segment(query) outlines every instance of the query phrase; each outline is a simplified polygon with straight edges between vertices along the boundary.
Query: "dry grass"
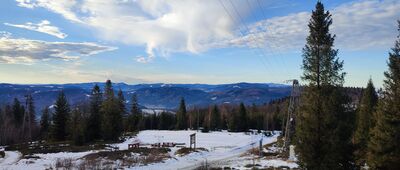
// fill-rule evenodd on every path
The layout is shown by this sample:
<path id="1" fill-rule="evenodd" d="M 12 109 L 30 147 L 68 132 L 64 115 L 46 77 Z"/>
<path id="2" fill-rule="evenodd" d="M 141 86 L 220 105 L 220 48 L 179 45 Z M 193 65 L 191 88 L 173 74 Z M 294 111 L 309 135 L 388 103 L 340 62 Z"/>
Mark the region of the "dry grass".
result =
<path id="1" fill-rule="evenodd" d="M 74 167 L 73 160 L 69 158 L 70 159 L 57 159 L 55 164 L 55 168 L 58 169 L 64 169 L 69 170 L 73 168 Z"/>
<path id="2" fill-rule="evenodd" d="M 207 149 L 203 148 L 196 148 L 196 150 L 191 149 L 186 147 L 185 147 L 178 149 L 175 153 L 175 155 L 184 156 L 193 152 L 205 151 L 209 151 Z"/>
<path id="3" fill-rule="evenodd" d="M 128 167 L 133 167 L 141 165 L 148 165 L 146 164 L 161 162 L 166 159 L 170 158 L 168 152 L 171 151 L 167 148 L 136 148 L 131 150 L 115 151 L 106 151 L 95 153 L 90 154 L 83 157 L 83 162 L 80 166 L 86 169 L 98 169 L 100 166 L 100 169 L 109 169 L 103 167 L 111 167 L 111 169 L 115 168 Z"/>

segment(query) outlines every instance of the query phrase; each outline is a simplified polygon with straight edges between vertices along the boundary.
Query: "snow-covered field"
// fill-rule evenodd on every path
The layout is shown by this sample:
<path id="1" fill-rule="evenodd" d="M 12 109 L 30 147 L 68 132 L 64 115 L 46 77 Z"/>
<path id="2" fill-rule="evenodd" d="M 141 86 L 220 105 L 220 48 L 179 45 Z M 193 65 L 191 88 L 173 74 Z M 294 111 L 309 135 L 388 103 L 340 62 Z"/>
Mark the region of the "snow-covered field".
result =
<path id="1" fill-rule="evenodd" d="M 254 147 L 258 147 L 259 140 L 262 139 L 264 144 L 275 142 L 277 139 L 277 135 L 271 137 L 267 137 L 260 135 L 247 135 L 243 133 L 217 132 L 204 133 L 193 131 L 167 131 L 145 130 L 147 131 L 142 131 L 135 137 L 131 138 L 124 142 L 112 144 L 122 150 L 128 149 L 128 144 L 136 142 L 140 142 L 142 144 L 149 144 L 163 142 L 185 143 L 185 147 L 189 147 L 190 134 L 196 133 L 196 146 L 207 149 L 208 151 L 195 152 L 184 156 L 178 156 L 174 154 L 179 148 L 174 146 L 169 153 L 172 158 L 171 158 L 160 163 L 154 163 L 149 165 L 137 167 L 131 167 L 131 169 L 193 169 L 207 162 L 209 164 L 221 165 L 230 162 L 238 166 L 242 166 L 242 164 L 248 164 L 245 157 L 241 157 L 242 154 Z M 34 154 L 40 158 L 38 159 L 21 159 L 21 154 L 16 151 L 6 151 L 6 157 L 0 160 L 0 169 L 43 169 L 51 167 L 55 167 L 56 159 L 71 159 L 74 161 L 79 162 L 83 156 L 93 153 L 98 151 L 92 151 L 73 153 Z M 258 163 L 263 165 L 286 164 L 286 162 L 281 162 L 275 163 L 280 160 L 275 160 L 275 162 Z"/>

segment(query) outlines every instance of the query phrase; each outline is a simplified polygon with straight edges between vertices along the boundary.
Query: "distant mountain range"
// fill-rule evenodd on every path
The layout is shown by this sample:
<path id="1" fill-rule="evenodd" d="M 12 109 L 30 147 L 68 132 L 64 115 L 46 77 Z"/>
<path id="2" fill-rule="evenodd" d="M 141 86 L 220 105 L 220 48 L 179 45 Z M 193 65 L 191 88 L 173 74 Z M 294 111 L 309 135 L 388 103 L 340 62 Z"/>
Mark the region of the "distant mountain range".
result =
<path id="1" fill-rule="evenodd" d="M 113 87 L 115 91 L 121 89 L 124 93 L 128 105 L 133 92 L 137 94 L 139 104 L 145 108 L 154 109 L 160 109 L 173 110 L 177 108 L 181 97 L 185 99 L 188 107 L 197 106 L 206 106 L 212 104 L 218 104 L 227 103 L 236 104 L 243 102 L 246 104 L 263 104 L 275 99 L 286 97 L 290 94 L 290 86 L 281 84 L 267 83 L 242 83 L 214 85 L 206 84 L 164 84 L 160 83 L 154 84 L 141 84 L 131 85 L 123 83 L 114 83 Z M 24 96 L 31 93 L 34 99 L 38 115 L 44 107 L 53 105 L 60 90 L 64 91 L 71 105 L 89 101 L 91 89 L 97 84 L 103 89 L 105 83 L 100 83 L 88 83 L 64 84 L 0 84 L 0 105 L 12 103 L 14 98 L 18 98 L 21 102 L 25 101 Z"/>

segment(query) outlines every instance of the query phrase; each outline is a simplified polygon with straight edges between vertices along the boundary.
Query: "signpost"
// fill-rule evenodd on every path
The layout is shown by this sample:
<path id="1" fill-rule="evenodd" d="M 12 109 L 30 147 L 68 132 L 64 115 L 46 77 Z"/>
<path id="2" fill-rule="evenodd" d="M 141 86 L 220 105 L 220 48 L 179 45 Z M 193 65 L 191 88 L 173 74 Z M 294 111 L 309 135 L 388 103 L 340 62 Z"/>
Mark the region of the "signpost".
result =
<path id="1" fill-rule="evenodd" d="M 192 144 L 194 146 L 193 149 L 194 151 L 196 148 L 196 133 L 194 133 L 190 135 L 190 149 L 192 149 Z"/>

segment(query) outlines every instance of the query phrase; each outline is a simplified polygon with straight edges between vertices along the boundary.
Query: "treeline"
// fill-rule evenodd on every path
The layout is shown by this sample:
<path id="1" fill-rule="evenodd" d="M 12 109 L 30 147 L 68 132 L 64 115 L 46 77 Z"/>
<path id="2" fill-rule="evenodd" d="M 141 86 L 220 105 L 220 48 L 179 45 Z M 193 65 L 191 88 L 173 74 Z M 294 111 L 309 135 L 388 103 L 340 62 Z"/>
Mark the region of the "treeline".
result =
<path id="1" fill-rule="evenodd" d="M 66 96 L 61 90 L 55 102 L 51 107 L 47 106 L 42 110 L 40 121 L 36 120 L 34 109 L 34 102 L 32 97 L 28 95 L 25 102 L 26 106 L 17 99 L 10 105 L 6 105 L 0 112 L 0 144 L 12 144 L 36 140 L 61 141 L 70 141 L 76 145 L 81 145 L 98 141 L 117 141 L 124 132 L 131 132 L 150 129 L 165 130 L 173 130 L 200 129 L 204 132 L 222 130 L 227 130 L 235 132 L 244 132 L 250 129 L 267 130 L 281 130 L 283 126 L 283 121 L 287 111 L 287 98 L 276 100 L 264 105 L 256 106 L 257 105 L 245 106 L 244 104 L 236 105 L 224 104 L 198 108 L 187 108 L 184 99 L 182 98 L 176 113 L 170 112 L 155 113 L 151 114 L 142 112 L 138 103 L 136 94 L 128 96 L 130 99 L 128 103 L 120 89 L 116 95 L 111 81 L 107 80 L 104 90 L 101 90 L 99 86 L 95 85 L 92 90 L 89 101 L 71 107 Z"/>
<path id="2" fill-rule="evenodd" d="M 25 101 L 21 102 L 16 97 L 11 105 L 7 105 L 1 108 L 0 109 L 0 145 L 15 143 L 26 141 L 30 141 L 37 138 L 39 129 L 38 128 L 35 115 L 34 101 L 31 95 L 25 96 Z"/>
<path id="3" fill-rule="evenodd" d="M 361 100 L 356 103 L 351 101 L 353 91 L 343 90 L 343 86 L 345 74 L 343 67 L 344 63 L 337 56 L 338 50 L 333 48 L 335 36 L 330 33 L 330 27 L 332 23 L 331 13 L 325 10 L 323 5 L 319 0 L 308 24 L 309 32 L 306 45 L 303 49 L 303 74 L 302 78 L 307 84 L 305 85 L 296 119 L 295 143 L 300 165 L 305 169 L 372 169 L 377 170 L 400 169 L 400 71 L 400 20 L 398 24 L 399 34 L 394 47 L 389 54 L 388 66 L 389 70 L 384 73 L 385 79 L 382 90 L 377 94 L 371 79 L 363 92 Z"/>

